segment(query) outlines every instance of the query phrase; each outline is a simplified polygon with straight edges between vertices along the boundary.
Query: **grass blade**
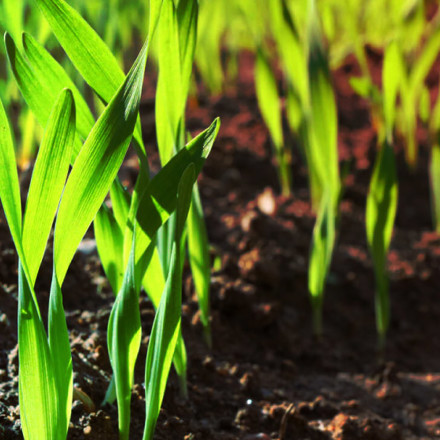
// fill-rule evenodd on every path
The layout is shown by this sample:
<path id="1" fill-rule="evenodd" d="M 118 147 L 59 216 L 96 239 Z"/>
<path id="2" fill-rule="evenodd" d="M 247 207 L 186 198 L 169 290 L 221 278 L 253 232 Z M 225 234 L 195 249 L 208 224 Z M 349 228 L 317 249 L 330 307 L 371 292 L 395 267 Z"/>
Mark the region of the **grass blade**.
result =
<path id="1" fill-rule="evenodd" d="M 35 0 L 49 23 L 55 35 L 72 62 L 88 84 L 92 87 L 104 102 L 108 103 L 124 81 L 125 76 L 116 59 L 108 47 L 99 36 L 81 16 L 78 12 L 63 0 Z M 150 0 L 150 17 L 147 44 L 150 42 L 158 21 L 163 0 Z M 140 123 L 139 121 L 136 126 L 135 138 L 139 147 L 138 152 L 144 162 L 146 158 L 142 138 Z"/>
<path id="2" fill-rule="evenodd" d="M 55 232 L 54 250 L 57 258 L 55 262 L 58 280 L 61 284 L 78 245 L 91 223 L 110 188 L 121 165 L 129 144 L 133 131 L 138 111 L 146 61 L 148 44 L 145 44 L 122 86 L 115 95 L 95 125 L 85 143 L 76 160 L 66 185 L 59 209 Z"/>
<path id="3" fill-rule="evenodd" d="M 35 296 L 20 263 L 19 272 L 19 295 L 18 318 L 19 363 L 20 367 L 19 380 L 19 392 L 21 421 L 24 438 L 28 440 L 45 440 L 65 437 L 60 431 L 58 415 L 58 401 L 53 362 L 43 324 L 39 315 L 38 309 L 34 300 Z"/>
<path id="4" fill-rule="evenodd" d="M 131 253 L 121 289 L 118 294 L 111 313 L 108 325 L 108 345 L 111 363 L 113 371 L 118 405 L 118 413 L 119 435 L 120 440 L 129 440 L 131 390 L 133 385 L 134 375 L 134 369 L 140 346 L 141 340 L 141 327 L 138 290 L 136 290 L 134 268 L 134 245 Z"/>
<path id="5" fill-rule="evenodd" d="M 176 207 L 176 195 L 180 176 L 189 164 L 194 163 L 197 176 L 200 171 L 206 158 L 209 154 L 220 127 L 220 122 L 217 118 L 209 128 L 201 133 L 177 153 L 167 164 L 151 181 L 144 191 L 136 215 L 136 241 L 135 262 L 137 285 L 141 283 L 146 270 L 145 259 L 146 252 L 158 229 L 169 217 Z M 127 245 L 127 238 L 131 234 L 125 233 L 124 249 Z"/>
<path id="6" fill-rule="evenodd" d="M 113 184 L 110 190 L 110 195 L 112 203 L 112 207 L 114 216 L 122 232 L 126 227 L 130 208 L 131 198 L 128 192 L 122 185 L 118 178 L 116 179 Z"/>
<path id="7" fill-rule="evenodd" d="M 22 218 L 20 189 L 16 164 L 15 159 L 15 152 L 10 128 L 9 124 L 2 101 L 0 99 L 0 197 L 1 201 L 11 233 L 13 240 L 19 254 L 20 258 L 24 257 L 21 244 L 22 230 Z"/>
<path id="8" fill-rule="evenodd" d="M 277 164 L 277 170 L 282 194 L 288 196 L 291 192 L 291 174 L 287 151 L 284 145 L 284 139 L 282 125 L 282 117 L 277 85 L 272 69 L 269 62 L 260 48 L 257 53 L 257 57 L 255 69 L 255 84 L 257 97 L 261 114 L 269 130 L 275 152 Z"/>
<path id="9" fill-rule="evenodd" d="M 194 281 L 195 288 L 198 299 L 201 320 L 204 330 L 205 339 L 209 347 L 212 345 L 210 319 L 210 300 L 209 302 L 211 269 L 208 236 L 204 219 L 203 210 L 197 185 L 193 187 L 192 201 L 188 216 L 187 228 L 188 234 L 188 246 L 189 260 Z"/>
<path id="10" fill-rule="evenodd" d="M 177 203 L 174 228 L 174 243 L 172 253 L 172 261 L 165 288 L 153 325 L 148 348 L 145 374 L 146 394 L 146 418 L 143 439 L 148 440 L 152 439 L 164 393 L 173 356 L 180 331 L 181 309 L 181 294 L 182 272 L 180 247 L 182 234 L 191 201 L 192 188 L 195 180 L 195 165 L 190 165 L 184 172 L 179 183 Z"/>
<path id="11" fill-rule="evenodd" d="M 25 100 L 42 127 L 46 126 L 53 107 L 59 95 L 63 89 L 68 88 L 72 91 L 77 109 L 77 128 L 79 136 L 75 143 L 74 158 L 82 146 L 82 139 L 86 138 L 94 123 L 94 119 L 84 99 L 64 70 L 51 56 L 51 55 L 30 36 L 26 34 L 23 35 L 23 45 L 27 58 L 22 55 L 9 35 L 5 33 L 5 44 L 10 65 L 16 81 Z"/>
<path id="12" fill-rule="evenodd" d="M 72 148 L 75 131 L 75 110 L 73 96 L 70 90 L 63 90 L 56 102 L 49 119 L 39 151 L 32 176 L 27 199 L 23 227 L 23 247 L 29 271 L 31 277 L 30 282 L 34 284 L 46 247 L 47 242 L 65 183 L 72 153 Z"/>
<path id="13" fill-rule="evenodd" d="M 62 439 L 66 438 L 71 414 L 73 387 L 73 381 L 72 360 L 69 336 L 63 304 L 61 287 L 56 276 L 55 268 L 54 266 L 49 302 L 49 315 L 48 332 L 50 353 L 52 357 L 53 365 L 53 374 L 56 383 L 57 403 L 58 416 L 57 421 L 58 438 Z"/>
<path id="14" fill-rule="evenodd" d="M 322 336 L 322 313 L 325 285 L 330 267 L 335 240 L 335 228 L 336 219 L 334 203 L 330 194 L 327 191 L 323 196 L 316 223 L 314 227 L 309 264 L 308 279 L 308 285 L 311 296 L 313 312 L 313 324 L 315 335 Z"/>
<path id="15" fill-rule="evenodd" d="M 376 282 L 376 321 L 379 339 L 379 348 L 384 349 L 386 333 L 388 329 L 390 317 L 388 283 L 386 272 L 386 258 L 391 239 L 397 206 L 398 194 L 397 177 L 394 153 L 390 145 L 386 141 L 378 154 L 371 179 L 369 193 L 367 198 L 366 217 L 366 228 L 368 244 L 373 260 Z"/>
<path id="16" fill-rule="evenodd" d="M 94 231 L 99 257 L 104 271 L 112 289 L 115 295 L 118 293 L 122 286 L 124 277 L 123 260 L 123 234 L 113 214 L 107 206 L 103 203 L 94 220 Z"/>

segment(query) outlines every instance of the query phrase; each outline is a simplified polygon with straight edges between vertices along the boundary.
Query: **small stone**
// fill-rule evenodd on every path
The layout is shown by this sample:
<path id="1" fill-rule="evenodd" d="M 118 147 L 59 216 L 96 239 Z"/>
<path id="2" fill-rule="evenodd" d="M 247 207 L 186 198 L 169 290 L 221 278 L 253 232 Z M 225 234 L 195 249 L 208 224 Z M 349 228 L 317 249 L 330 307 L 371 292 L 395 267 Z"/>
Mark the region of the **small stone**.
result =
<path id="1" fill-rule="evenodd" d="M 260 211 L 267 215 L 272 215 L 275 213 L 276 209 L 276 202 L 274 194 L 272 188 L 268 187 L 263 192 L 263 193 L 258 196 L 257 203 L 258 207 Z"/>

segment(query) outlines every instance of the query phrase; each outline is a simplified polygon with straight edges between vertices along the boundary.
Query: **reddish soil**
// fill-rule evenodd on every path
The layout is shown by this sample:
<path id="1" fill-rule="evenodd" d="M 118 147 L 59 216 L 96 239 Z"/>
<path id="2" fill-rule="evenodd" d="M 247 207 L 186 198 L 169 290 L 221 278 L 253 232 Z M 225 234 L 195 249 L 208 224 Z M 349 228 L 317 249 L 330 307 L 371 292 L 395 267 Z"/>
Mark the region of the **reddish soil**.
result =
<path id="1" fill-rule="evenodd" d="M 204 342 L 191 279 L 187 274 L 184 281 L 183 329 L 189 356 L 189 400 L 180 399 L 177 378 L 172 371 L 157 429 L 155 439 L 265 440 L 376 439 L 391 440 L 440 438 L 440 237 L 432 232 L 429 203 L 428 148 L 425 131 L 419 130 L 420 162 L 413 174 L 407 171 L 401 148 L 397 147 L 400 200 L 389 259 L 392 317 L 385 357 L 377 356 L 374 308 L 374 280 L 371 260 L 366 246 L 364 211 L 376 140 L 367 104 L 352 93 L 347 80 L 358 71 L 351 58 L 334 75 L 339 111 L 339 143 L 341 160 L 349 169 L 341 210 L 340 230 L 327 287 L 324 311 L 324 337 L 319 341 L 312 336 L 310 306 L 307 289 L 308 254 L 314 218 L 309 205 L 306 171 L 294 144 L 294 196 L 286 198 L 279 197 L 276 176 L 271 159 L 269 137 L 259 114 L 253 88 L 252 58 L 243 53 L 237 87 L 214 99 L 201 92 L 198 103 L 190 102 L 187 126 L 194 132 L 204 128 L 218 114 L 223 125 L 200 182 L 210 239 L 223 265 L 211 278 L 213 349 L 208 349 Z M 100 407 L 111 373 L 106 347 L 106 329 L 113 298 L 94 250 L 90 253 L 84 251 L 77 254 L 63 289 L 73 353 L 75 385 L 90 397 L 97 409 L 87 408 L 81 401 L 74 401 L 69 439 L 117 440 L 117 412 L 115 406 Z M 4 220 L 0 222 L 0 439 L 20 439 L 17 378 L 16 326 L 17 288 L 16 258 Z M 144 337 L 140 353 L 133 396 L 132 439 L 141 439 L 144 416 L 143 366 L 154 312 L 149 301 L 142 296 L 141 307 Z M 147 141 L 153 145 L 152 84 L 148 84 L 142 111 Z M 49 274 L 43 273 L 37 287 L 42 309 L 46 309 L 49 287 Z M 380 75 L 380 55 L 371 53 L 374 76 Z M 131 171 L 127 167 L 124 176 L 130 179 Z"/>

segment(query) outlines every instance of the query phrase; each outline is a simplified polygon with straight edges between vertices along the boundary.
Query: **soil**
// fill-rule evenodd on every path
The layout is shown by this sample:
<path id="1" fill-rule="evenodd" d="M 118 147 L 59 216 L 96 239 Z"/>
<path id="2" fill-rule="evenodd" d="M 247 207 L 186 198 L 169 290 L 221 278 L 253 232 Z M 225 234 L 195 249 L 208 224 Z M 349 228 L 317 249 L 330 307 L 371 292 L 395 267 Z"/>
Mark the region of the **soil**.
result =
<path id="1" fill-rule="evenodd" d="M 294 195 L 281 198 L 271 156 L 270 139 L 258 111 L 253 84 L 253 57 L 248 53 L 241 54 L 238 85 L 219 97 L 210 97 L 202 88 L 188 106 L 188 127 L 193 133 L 203 129 L 216 116 L 222 117 L 221 131 L 199 181 L 213 253 L 221 260 L 221 268 L 212 274 L 211 292 L 213 348 L 209 349 L 204 341 L 192 282 L 187 270 L 184 278 L 183 333 L 187 346 L 189 400 L 180 397 L 177 377 L 172 371 L 154 439 L 268 440 L 380 439 L 387 440 L 440 438 L 440 237 L 433 232 L 429 201 L 428 161 L 429 147 L 425 129 L 419 128 L 420 159 L 416 169 L 408 172 L 401 145 L 396 145 L 400 196 L 396 224 L 388 260 L 392 314 L 385 355 L 378 356 L 374 309 L 374 276 L 365 236 L 365 203 L 376 147 L 376 137 L 367 103 L 353 93 L 347 80 L 359 71 L 355 61 L 350 58 L 333 74 L 339 110 L 339 145 L 341 161 L 347 168 L 339 234 L 327 286 L 324 309 L 324 336 L 320 339 L 313 337 L 307 283 L 308 254 L 315 217 L 310 208 L 306 171 L 293 138 L 287 138 L 293 149 Z M 106 327 L 114 297 L 100 267 L 91 235 L 75 258 L 62 290 L 71 338 L 75 387 L 90 397 L 91 402 L 74 401 L 69 439 L 117 439 L 117 407 L 101 405 L 111 373 L 106 347 Z M 17 260 L 4 219 L 0 223 L 0 439 L 21 440 L 17 386 Z M 149 335 L 154 316 L 151 304 L 143 295 L 140 302 L 144 337 L 138 363 L 132 401 L 131 439 L 141 439 L 144 419 L 143 370 Z M 154 146 L 154 79 L 148 78 L 141 110 L 147 143 Z M 50 274 L 42 272 L 37 287 L 42 310 L 47 308 Z M 370 50 L 371 69 L 376 80 L 380 77 L 381 54 Z M 121 174 L 129 184 L 134 175 L 130 159 Z M 428 82 L 435 96 L 439 70 L 437 65 Z M 157 164 L 157 154 L 151 150 L 152 164 Z"/>

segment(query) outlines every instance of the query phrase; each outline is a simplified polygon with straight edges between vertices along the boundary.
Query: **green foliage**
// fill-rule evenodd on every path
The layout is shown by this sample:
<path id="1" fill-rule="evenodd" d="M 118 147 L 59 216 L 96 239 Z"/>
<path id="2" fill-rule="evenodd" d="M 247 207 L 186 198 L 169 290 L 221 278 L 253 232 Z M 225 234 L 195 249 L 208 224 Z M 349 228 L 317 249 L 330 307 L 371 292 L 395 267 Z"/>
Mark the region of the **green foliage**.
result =
<path id="1" fill-rule="evenodd" d="M 148 269 L 152 261 L 154 240 L 157 230 L 165 223 L 176 208 L 177 200 L 176 196 L 181 175 L 186 168 L 190 166 L 194 168 L 194 172 L 199 173 L 205 159 L 209 153 L 219 128 L 219 122 L 215 121 L 210 128 L 203 132 L 171 159 L 168 163 L 146 186 L 134 217 L 134 229 L 125 229 L 124 240 L 132 239 L 132 246 L 122 285 L 113 307 L 108 329 L 108 341 L 110 356 L 114 374 L 119 413 L 119 428 L 121 440 L 129 437 L 130 401 L 135 362 L 139 350 L 141 329 L 140 325 L 138 300 L 141 284 L 145 277 L 149 273 Z M 160 297 L 155 296 L 152 303 L 157 307 Z M 182 351 L 180 359 L 185 355 Z"/>

